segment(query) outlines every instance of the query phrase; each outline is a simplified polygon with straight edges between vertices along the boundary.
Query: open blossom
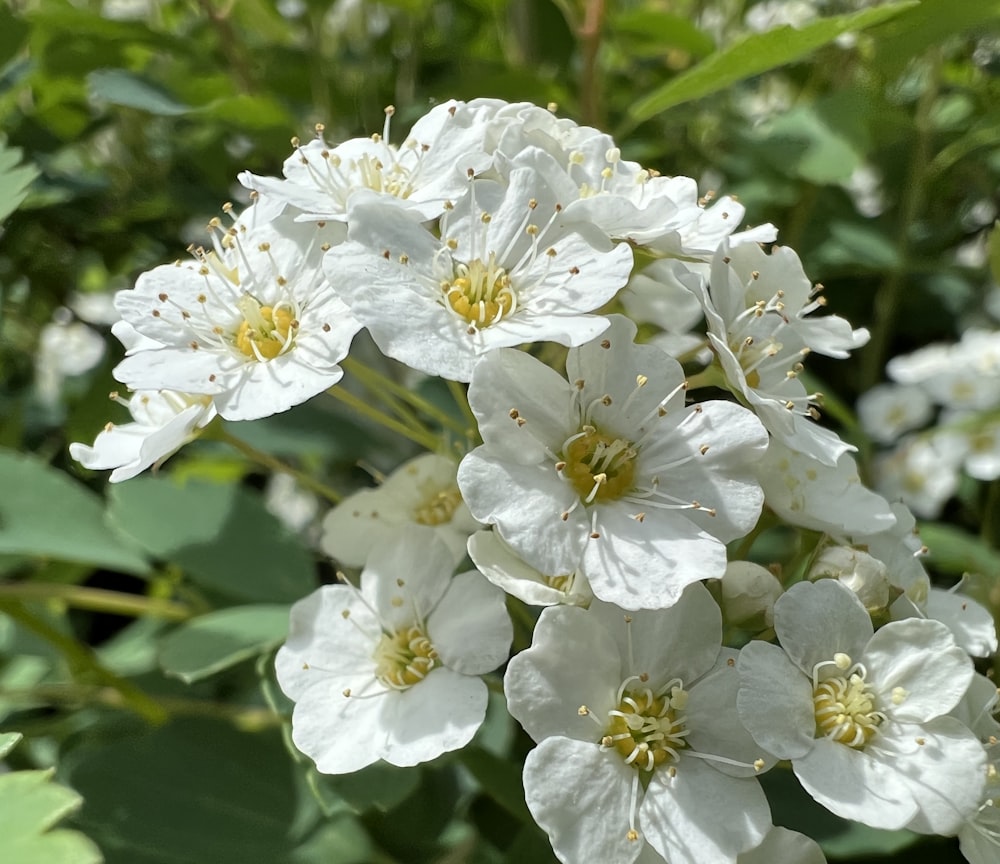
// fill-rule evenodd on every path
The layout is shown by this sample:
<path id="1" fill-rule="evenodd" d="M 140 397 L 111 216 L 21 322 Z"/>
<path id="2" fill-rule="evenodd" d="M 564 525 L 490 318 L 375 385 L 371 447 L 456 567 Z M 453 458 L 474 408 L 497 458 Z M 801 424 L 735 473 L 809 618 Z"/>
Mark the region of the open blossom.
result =
<path id="1" fill-rule="evenodd" d="M 994 864 L 1000 854 L 1000 724 L 996 716 L 999 709 L 997 684 L 984 676 L 976 674 L 966 694 L 951 714 L 966 724 L 981 741 L 987 754 L 986 787 L 980 806 L 958 831 L 961 852 L 971 864 Z"/>
<path id="2" fill-rule="evenodd" d="M 522 165 L 530 165 L 552 181 L 571 217 L 592 222 L 609 236 L 649 246 L 662 253 L 698 257 L 710 257 L 721 241 L 738 229 L 746 209 L 733 199 L 725 196 L 709 208 L 699 194 L 696 181 L 686 176 L 667 177 L 624 158 L 610 135 L 556 116 L 548 110 L 526 102 L 500 106 L 487 125 L 485 147 L 494 157 L 501 173 Z M 764 242 L 775 240 L 774 226 L 765 225 L 742 238 Z"/>
<path id="3" fill-rule="evenodd" d="M 978 807 L 985 780 L 986 757 L 976 737 L 956 718 L 945 716 L 965 694 L 973 675 L 972 663 L 940 622 L 914 619 L 889 623 L 874 633 L 870 617 L 855 594 L 837 580 L 825 579 L 795 584 L 775 604 L 774 625 L 781 647 L 755 640 L 742 649 L 739 660 L 739 717 L 759 745 L 781 759 L 790 759 L 799 783 L 820 803 L 839 816 L 879 828 L 894 829 L 906 826 L 924 833 L 953 834 Z"/>
<path id="4" fill-rule="evenodd" d="M 114 372 L 116 377 L 134 389 L 168 389 L 211 396 L 220 416 L 232 420 L 256 419 L 289 409 L 335 384 L 343 375 L 338 363 L 347 354 L 351 340 L 360 327 L 322 273 L 321 260 L 325 251 L 343 237 L 343 226 L 296 223 L 289 214 L 274 217 L 254 204 L 227 229 L 218 219 L 212 221 L 213 249 L 195 249 L 192 262 L 160 266 L 141 275 L 134 288 L 117 293 L 116 305 L 124 320 L 147 341 L 132 347 Z"/>
<path id="5" fill-rule="evenodd" d="M 159 391 L 138 391 L 127 400 L 114 393 L 110 394 L 113 400 L 127 405 L 134 422 L 122 424 L 108 423 L 98 435 L 92 447 L 77 442 L 69 445 L 70 455 L 87 468 L 94 470 L 114 469 L 109 478 L 111 482 L 119 482 L 134 477 L 148 468 L 159 464 L 194 437 L 215 418 L 217 412 L 209 397 L 163 390 Z"/>
<path id="6" fill-rule="evenodd" d="M 606 335 L 568 354 L 568 381 L 537 360 L 521 351 L 501 350 L 482 359 L 474 371 L 468 396 L 485 443 L 463 458 L 458 477 L 463 495 L 476 519 L 490 524 L 521 558 L 544 574 L 583 573 L 596 596 L 628 609 L 668 607 L 688 583 L 722 576 L 726 566 L 725 543 L 746 534 L 758 520 L 762 496 L 752 470 L 767 443 L 766 431 L 750 411 L 726 401 L 709 401 L 686 407 L 684 374 L 677 361 L 652 346 L 634 344 L 635 324 L 616 315 Z"/>
<path id="7" fill-rule="evenodd" d="M 495 100 L 477 100 L 474 105 L 453 101 L 436 106 L 416 122 L 401 145 L 391 144 L 390 123 L 395 109 L 388 107 L 382 135 L 350 139 L 332 147 L 324 140 L 322 127 L 317 127 L 317 138 L 305 144 L 294 141 L 295 151 L 284 163 L 284 180 L 257 176 L 247 172 L 240 175 L 241 183 L 266 197 L 292 204 L 302 211 L 301 219 L 347 221 L 348 201 L 357 191 L 364 190 L 392 200 L 397 206 L 415 213 L 422 219 L 433 219 L 442 214 L 446 202 L 462 194 L 467 182 L 466 171 L 480 172 L 490 165 L 491 159 L 483 150 L 484 125 L 500 104 Z"/>
<path id="8" fill-rule="evenodd" d="M 613 245 L 586 223 L 569 224 L 555 192 L 545 178 L 530 168 L 512 170 L 507 186 L 492 180 L 468 180 L 465 192 L 441 220 L 439 238 L 406 212 L 368 195 L 350 207 L 349 243 L 325 260 L 327 275 L 383 352 L 418 370 L 459 381 L 468 381 L 477 358 L 495 348 L 548 340 L 573 347 L 594 337 L 607 328 L 607 318 L 589 314 L 610 300 L 627 281 L 634 260 L 627 244 Z"/>
<path id="9" fill-rule="evenodd" d="M 524 770 L 525 799 L 535 819 L 548 835 L 558 858 L 565 864 L 600 861 L 627 864 L 639 860 L 645 843 L 669 861 L 705 864 L 735 864 L 738 854 L 760 844 L 771 824 L 767 802 L 754 775 L 762 765 L 760 750 L 739 723 L 734 708 L 736 689 L 735 651 L 721 647 L 721 614 L 706 588 L 692 584 L 671 609 L 639 611 L 632 616 L 597 600 L 587 609 L 563 606 L 545 608 L 536 626 L 532 646 L 511 660 L 504 681 L 509 710 L 538 745 L 527 757 Z"/>
<path id="10" fill-rule="evenodd" d="M 474 570 L 453 576 L 454 556 L 441 539 L 404 527 L 394 542 L 375 549 L 361 575 L 360 589 L 347 584 L 323 586 L 292 607 L 289 637 L 275 659 L 280 688 L 296 703 L 292 718 L 292 740 L 325 773 L 350 773 L 382 759 L 396 766 L 411 766 L 467 745 L 484 719 L 488 689 L 479 676 L 495 669 L 506 659 L 513 633 L 502 593 Z"/>
<path id="11" fill-rule="evenodd" d="M 803 368 L 802 360 L 812 351 L 839 358 L 868 341 L 867 329 L 853 330 L 847 321 L 836 316 L 806 317 L 824 305 L 818 293 L 822 286 L 811 285 L 795 252 L 787 247 L 775 247 L 769 255 L 754 243 L 732 247 L 723 242 L 713 259 L 708 283 L 697 283 L 708 325 L 708 337 L 731 388 L 759 417 L 772 435 L 787 446 L 832 467 L 850 447 L 833 432 L 817 425 L 819 394 L 809 394 L 798 377 Z"/>
<path id="12" fill-rule="evenodd" d="M 481 526 L 470 514 L 457 485 L 457 461 L 441 455 L 425 453 L 404 463 L 394 471 L 376 488 L 360 490 L 347 497 L 329 512 L 324 520 L 321 544 L 324 551 L 342 565 L 353 567 L 364 565 L 371 551 L 393 540 L 403 525 L 412 525 L 425 533 L 438 535 L 452 551 L 456 564 L 465 556 L 467 537 Z"/>

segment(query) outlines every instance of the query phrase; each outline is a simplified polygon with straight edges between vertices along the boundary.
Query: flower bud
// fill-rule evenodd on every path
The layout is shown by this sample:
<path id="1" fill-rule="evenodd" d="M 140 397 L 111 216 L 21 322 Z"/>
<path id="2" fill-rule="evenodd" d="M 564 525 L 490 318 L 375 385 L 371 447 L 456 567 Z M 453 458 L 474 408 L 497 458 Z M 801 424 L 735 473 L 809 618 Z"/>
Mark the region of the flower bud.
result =
<path id="1" fill-rule="evenodd" d="M 883 613 L 894 598 L 885 563 L 863 551 L 846 546 L 832 546 L 823 550 L 815 560 L 808 574 L 808 580 L 815 581 L 824 578 L 836 578 L 856 594 L 871 615 L 879 615 Z"/>
<path id="2" fill-rule="evenodd" d="M 773 605 L 783 591 L 780 581 L 766 568 L 748 561 L 734 561 L 729 563 L 721 581 L 722 595 L 721 603 L 726 623 L 753 630 L 760 630 L 773 624 Z"/>

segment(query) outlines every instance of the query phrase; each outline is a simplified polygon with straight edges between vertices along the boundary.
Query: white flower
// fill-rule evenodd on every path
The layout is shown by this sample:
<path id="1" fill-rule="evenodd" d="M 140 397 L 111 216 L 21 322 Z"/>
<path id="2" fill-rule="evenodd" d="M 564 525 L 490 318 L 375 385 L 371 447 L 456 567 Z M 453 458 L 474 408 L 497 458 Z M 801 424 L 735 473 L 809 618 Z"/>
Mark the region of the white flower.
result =
<path id="1" fill-rule="evenodd" d="M 699 280 L 690 282 L 702 299 L 709 329 L 708 336 L 732 390 L 756 412 L 771 434 L 785 445 L 832 467 L 847 450 L 854 450 L 831 431 L 817 425 L 819 394 L 808 394 L 798 377 L 803 368 L 802 361 L 812 351 L 839 358 L 868 341 L 868 330 L 853 330 L 847 321 L 836 316 L 806 317 L 823 305 L 820 286 L 811 286 L 795 253 L 788 247 L 777 247 L 768 255 L 757 244 L 743 244 L 732 248 L 724 242 L 713 259 L 708 286 Z"/>
<path id="2" fill-rule="evenodd" d="M 57 404 L 61 396 L 64 379 L 71 376 L 81 375 L 93 369 L 104 357 L 107 347 L 103 336 L 85 323 L 73 320 L 69 310 L 62 308 L 54 313 L 53 320 L 42 327 L 35 357 L 35 386 L 41 402 L 52 405 Z"/>
<path id="3" fill-rule="evenodd" d="M 762 844 L 754 849 L 739 856 L 737 864 L 826 864 L 826 859 L 820 846 L 816 841 L 804 835 L 779 826 L 773 826 Z"/>
<path id="4" fill-rule="evenodd" d="M 517 166 L 529 165 L 546 176 L 554 185 L 570 216 L 594 223 L 610 237 L 623 238 L 667 254 L 709 258 L 722 240 L 738 228 L 746 210 L 732 198 L 722 198 L 709 208 L 699 195 L 696 181 L 685 176 L 667 177 L 624 158 L 611 136 L 590 127 L 582 126 L 527 102 L 501 106 L 487 126 L 486 149 L 494 153 L 501 174 Z M 777 232 L 767 224 L 746 235 L 742 240 L 773 241 Z"/>
<path id="5" fill-rule="evenodd" d="M 491 180 L 468 180 L 465 193 L 441 220 L 440 239 L 402 210 L 368 196 L 351 206 L 348 244 L 326 259 L 327 274 L 384 353 L 416 369 L 453 380 L 468 381 L 476 359 L 492 349 L 543 340 L 576 346 L 601 333 L 608 326 L 605 318 L 588 314 L 608 302 L 626 282 L 632 267 L 632 253 L 626 243 L 613 246 L 587 224 L 568 224 L 556 195 L 546 180 L 530 168 L 512 170 L 508 187 Z"/>
<path id="6" fill-rule="evenodd" d="M 753 477 L 753 464 L 767 443 L 766 432 L 751 412 L 730 402 L 711 401 L 685 407 L 683 371 L 677 362 L 654 347 L 634 344 L 635 324 L 620 316 L 614 316 L 606 336 L 568 353 L 568 381 L 532 357 L 520 351 L 502 350 L 482 358 L 474 372 L 468 395 L 485 443 L 462 459 L 458 483 L 474 517 L 491 524 L 520 557 L 545 575 L 583 572 L 596 596 L 630 609 L 661 608 L 674 602 L 688 583 L 722 576 L 726 566 L 725 542 L 747 534 L 759 516 L 761 492 Z"/>
<path id="7" fill-rule="evenodd" d="M 112 392 L 111 399 L 126 404 L 135 422 L 118 425 L 109 422 L 98 435 L 92 447 L 79 443 L 70 443 L 69 450 L 72 457 L 88 468 L 94 470 L 113 469 L 109 482 L 118 482 L 132 478 L 151 466 L 157 466 L 186 443 L 196 437 L 199 431 L 210 423 L 216 415 L 216 410 L 209 397 L 163 390 L 159 391 L 138 391 L 127 400 Z"/>
<path id="8" fill-rule="evenodd" d="M 502 594 L 474 570 L 451 577 L 454 557 L 442 540 L 403 528 L 394 542 L 374 550 L 361 576 L 360 590 L 346 584 L 321 587 L 292 607 L 289 638 L 276 656 L 276 671 L 281 688 L 295 703 L 291 736 L 297 747 L 312 758 L 320 772 L 337 774 L 355 771 L 380 759 L 398 766 L 414 765 L 467 745 L 485 717 L 487 686 L 478 676 L 493 670 L 507 658 L 512 633 Z"/>
<path id="9" fill-rule="evenodd" d="M 968 726 L 983 743 L 988 757 L 986 789 L 979 808 L 967 821 L 958 832 L 961 852 L 971 864 L 995 864 L 1000 853 L 1000 725 L 995 716 L 1000 709 L 996 684 L 982 675 L 976 674 L 966 694 L 951 714 Z"/>
<path id="10" fill-rule="evenodd" d="M 543 574 L 523 561 L 499 536 L 495 531 L 479 531 L 468 539 L 468 552 L 475 566 L 494 584 L 509 594 L 530 605 L 545 606 L 560 604 L 587 606 L 594 596 L 585 577 L 578 571 L 552 575 Z"/>
<path id="11" fill-rule="evenodd" d="M 524 769 L 525 799 L 534 818 L 548 834 L 557 857 L 565 864 L 600 862 L 629 864 L 637 859 L 645 842 L 669 861 L 708 864 L 735 864 L 737 855 L 761 843 L 770 825 L 768 805 L 754 774 L 761 753 L 738 722 L 734 706 L 737 678 L 731 649 L 721 648 L 721 615 L 706 588 L 692 584 L 673 608 L 625 615 L 616 607 L 596 601 L 588 609 L 556 605 L 542 610 L 531 647 L 510 661 L 504 683 L 510 712 L 539 745 L 528 755 Z"/>
<path id="12" fill-rule="evenodd" d="M 892 599 L 891 584 L 885 563 L 863 551 L 848 546 L 832 545 L 825 548 L 816 556 L 807 574 L 807 578 L 812 581 L 825 578 L 837 579 L 858 596 L 867 611 L 872 615 L 887 613 Z"/>
<path id="13" fill-rule="evenodd" d="M 876 487 L 887 498 L 901 501 L 921 518 L 935 518 L 958 487 L 960 467 L 965 453 L 965 439 L 957 434 L 945 431 L 937 431 L 930 436 L 914 434 L 903 438 L 892 452 L 877 458 L 875 464 Z"/>
<path id="14" fill-rule="evenodd" d="M 378 487 L 360 490 L 347 497 L 329 512 L 324 519 L 321 546 L 325 552 L 344 566 L 356 567 L 364 564 L 373 550 L 391 542 L 403 525 L 411 525 L 426 534 L 436 534 L 446 543 L 457 563 L 465 556 L 467 537 L 482 526 L 470 515 L 457 485 L 457 463 L 448 457 L 426 453 L 405 462 L 389 475 Z"/>
<path id="15" fill-rule="evenodd" d="M 920 384 L 938 404 L 957 410 L 984 410 L 992 408 L 1000 402 L 1000 332 L 970 328 L 963 333 L 960 342 L 953 345 L 937 344 L 927 346 L 909 354 L 895 357 L 887 363 L 887 372 L 894 381 L 905 384 Z"/>
<path id="16" fill-rule="evenodd" d="M 343 376 L 337 363 L 347 354 L 351 340 L 360 327 L 322 273 L 320 264 L 324 251 L 342 236 L 342 227 L 330 225 L 298 224 L 288 215 L 261 221 L 255 204 L 227 230 L 213 219 L 214 250 L 196 249 L 193 263 L 159 266 L 139 277 L 134 289 L 118 292 L 115 303 L 126 322 L 159 347 L 134 346 L 115 370 L 116 377 L 134 389 L 169 389 L 212 396 L 220 415 L 229 420 L 255 419 L 286 410 L 333 385 Z"/>
<path id="17" fill-rule="evenodd" d="M 482 149 L 485 124 L 500 103 L 490 100 L 478 100 L 473 105 L 452 101 L 436 106 L 416 122 L 404 142 L 399 147 L 390 143 L 390 121 L 395 111 L 391 106 L 386 109 L 386 120 L 382 135 L 351 139 L 333 147 L 323 140 L 323 127 L 317 127 L 317 138 L 302 146 L 294 139 L 295 152 L 284 162 L 285 181 L 243 172 L 239 178 L 243 184 L 264 196 L 288 203 L 303 211 L 299 219 L 347 221 L 348 203 L 354 194 L 363 190 L 383 198 L 425 220 L 437 218 L 444 210 L 446 202 L 462 194 L 467 184 L 467 172 L 480 173 L 492 162 Z"/>
<path id="18" fill-rule="evenodd" d="M 781 759 L 790 759 L 796 776 L 813 798 L 839 816 L 879 828 L 894 829 L 906 826 L 923 833 L 953 834 L 978 806 L 985 778 L 985 757 L 976 737 L 957 719 L 946 716 L 966 691 L 973 676 L 972 663 L 940 622 L 912 619 L 891 623 L 874 633 L 870 617 L 854 593 L 833 579 L 794 584 L 774 606 L 775 629 L 782 647 L 755 641 L 743 648 L 738 663 L 740 678 L 738 707 L 740 718 L 759 745 Z"/>
<path id="19" fill-rule="evenodd" d="M 661 260 L 652 263 L 641 272 L 633 275 L 618 297 L 629 317 L 638 324 L 653 323 L 664 331 L 648 341 L 675 357 L 705 347 L 704 333 L 690 332 L 703 318 L 702 305 L 695 293 L 678 276 L 687 274 L 687 266 L 675 261 Z"/>
<path id="20" fill-rule="evenodd" d="M 922 427 L 931 419 L 933 412 L 931 400 L 923 389 L 914 385 L 881 384 L 868 390 L 859 397 L 857 404 L 858 417 L 866 433 L 875 441 L 882 444 L 894 444 L 903 433 Z"/>
<path id="21" fill-rule="evenodd" d="M 765 456 L 756 466 L 768 506 L 793 525 L 837 535 L 885 530 L 894 524 L 895 518 L 887 501 L 864 486 L 858 475 L 856 463 L 849 454 L 842 455 L 834 468 L 818 462 L 808 456 L 790 449 L 776 440 L 772 440 Z"/>

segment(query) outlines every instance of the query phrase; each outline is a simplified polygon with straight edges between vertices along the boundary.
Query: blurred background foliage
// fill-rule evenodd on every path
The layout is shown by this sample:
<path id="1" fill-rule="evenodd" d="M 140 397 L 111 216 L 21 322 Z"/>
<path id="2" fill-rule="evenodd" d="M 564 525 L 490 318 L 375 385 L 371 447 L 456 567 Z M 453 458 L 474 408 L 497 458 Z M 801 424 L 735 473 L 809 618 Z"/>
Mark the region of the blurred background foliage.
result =
<path id="1" fill-rule="evenodd" d="M 237 173 L 279 174 L 293 135 L 308 138 L 320 122 L 329 141 L 382 130 L 384 106 L 395 104 L 394 140 L 435 101 L 483 96 L 557 104 L 559 113 L 616 134 L 625 156 L 741 199 L 752 224 L 771 221 L 827 290 L 829 309 L 873 330 L 872 342 L 848 362 L 811 361 L 809 372 L 827 397 L 827 416 L 859 449 L 863 469 L 872 451 L 849 406 L 880 379 L 889 357 L 980 325 L 996 329 L 999 247 L 988 242 L 1000 199 L 1000 1 L 932 0 L 893 3 L 696 0 L 8 0 L 0 14 L 0 462 L 0 727 L 25 736 L 0 736 L 10 773 L 0 775 L 0 825 L 0 861 L 42 864 L 99 860 L 124 864 L 312 862 L 552 862 L 548 844 L 526 815 L 518 766 L 528 746 L 497 699 L 473 747 L 410 772 L 376 766 L 349 777 L 322 777 L 290 757 L 280 716 L 288 707 L 271 683 L 270 653 L 284 636 L 287 606 L 332 573 L 308 550 L 309 510 L 293 531 L 274 515 L 274 486 L 260 465 L 216 441 L 201 440 L 176 456 L 165 471 L 112 487 L 70 461 L 65 449 L 124 413 L 105 399 L 121 349 L 110 336 L 105 299 L 145 269 L 183 256 L 224 202 L 246 200 Z M 350 487 L 366 477 L 357 465 L 389 470 L 411 451 L 327 405 L 313 403 L 238 431 L 253 448 Z M 968 482 L 924 536 L 933 536 L 931 566 L 944 585 L 968 574 L 967 587 L 996 614 L 1000 608 L 1000 486 Z M 777 774 L 766 778 L 777 822 L 812 833 L 834 861 L 960 861 L 956 843 L 845 826 Z M 71 811 L 76 832 L 45 830 Z M 99 333 L 98 347 L 77 324 Z"/>

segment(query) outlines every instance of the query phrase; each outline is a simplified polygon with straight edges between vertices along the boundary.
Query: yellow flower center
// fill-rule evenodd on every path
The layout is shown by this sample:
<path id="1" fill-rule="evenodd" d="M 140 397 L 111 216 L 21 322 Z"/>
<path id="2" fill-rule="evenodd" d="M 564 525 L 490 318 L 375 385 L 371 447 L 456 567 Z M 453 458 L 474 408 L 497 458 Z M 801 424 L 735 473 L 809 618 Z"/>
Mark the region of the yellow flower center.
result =
<path id="1" fill-rule="evenodd" d="M 834 677 L 826 679 L 814 688 L 813 700 L 816 723 L 816 737 L 824 736 L 855 749 L 863 749 L 876 734 L 879 727 L 886 719 L 884 714 L 876 710 L 872 693 L 863 676 L 856 673 L 846 677 Z"/>
<path id="2" fill-rule="evenodd" d="M 376 663 L 375 678 L 386 687 L 397 690 L 405 690 L 423 680 L 439 663 L 437 652 L 421 627 L 413 626 L 392 633 L 383 634 L 376 649 L 374 656 Z"/>
<path id="3" fill-rule="evenodd" d="M 444 281 L 441 286 L 449 305 L 462 318 L 479 328 L 486 327 L 498 322 L 516 308 L 516 296 L 511 287 L 511 280 L 505 269 L 497 264 L 495 253 L 490 253 L 488 261 L 484 262 L 478 258 L 467 264 L 457 264 L 455 278 L 450 282 Z"/>
<path id="4" fill-rule="evenodd" d="M 462 502 L 462 497 L 459 488 L 455 485 L 433 493 L 424 500 L 414 511 L 414 520 L 419 524 L 429 526 L 435 526 L 447 523 L 451 521 L 456 510 Z"/>
<path id="5" fill-rule="evenodd" d="M 564 447 L 563 454 L 565 461 L 563 475 L 573 486 L 585 504 L 617 500 L 629 492 L 634 484 L 636 450 L 629 441 L 604 434 L 592 427 L 584 427 L 583 432 Z"/>
<path id="6" fill-rule="evenodd" d="M 649 772 L 669 761 L 679 761 L 678 751 L 688 747 L 684 739 L 687 733 L 683 720 L 682 712 L 687 702 L 687 692 L 675 681 L 676 686 L 671 687 L 668 695 L 654 696 L 650 690 L 623 692 L 617 708 L 609 712 L 609 724 L 600 742 L 602 747 L 615 749 L 626 763 L 639 770 Z"/>
<path id="7" fill-rule="evenodd" d="M 237 305 L 244 317 L 237 330 L 235 340 L 237 349 L 251 360 L 271 360 L 283 353 L 294 345 L 294 336 L 299 324 L 289 307 L 283 305 L 278 307 L 262 306 L 255 298 L 245 293 Z"/>

